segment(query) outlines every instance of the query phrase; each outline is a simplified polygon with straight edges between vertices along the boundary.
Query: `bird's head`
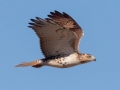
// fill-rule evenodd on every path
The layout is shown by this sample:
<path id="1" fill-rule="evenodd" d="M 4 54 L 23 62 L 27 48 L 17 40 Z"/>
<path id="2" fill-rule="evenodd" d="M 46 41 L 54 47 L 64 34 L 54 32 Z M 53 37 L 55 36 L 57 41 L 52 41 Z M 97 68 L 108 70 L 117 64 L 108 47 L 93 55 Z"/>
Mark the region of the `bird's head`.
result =
<path id="1" fill-rule="evenodd" d="M 79 56 L 81 64 L 88 63 L 86 62 L 96 61 L 96 58 L 90 54 L 80 54 L 80 58 Z"/>

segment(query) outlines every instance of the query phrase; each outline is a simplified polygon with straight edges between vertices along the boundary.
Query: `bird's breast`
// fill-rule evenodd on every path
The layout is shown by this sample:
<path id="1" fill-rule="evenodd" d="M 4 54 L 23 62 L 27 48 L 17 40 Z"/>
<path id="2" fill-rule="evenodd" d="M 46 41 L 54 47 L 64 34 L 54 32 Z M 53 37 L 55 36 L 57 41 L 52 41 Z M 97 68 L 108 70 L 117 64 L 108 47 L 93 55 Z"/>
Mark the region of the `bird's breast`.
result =
<path id="1" fill-rule="evenodd" d="M 46 62 L 46 65 L 49 66 L 61 68 L 66 68 L 78 65 L 79 63 L 80 65 L 80 62 L 76 55 L 72 54 L 74 55 L 65 56 L 67 57 L 62 57 L 55 59 L 51 59 Z"/>

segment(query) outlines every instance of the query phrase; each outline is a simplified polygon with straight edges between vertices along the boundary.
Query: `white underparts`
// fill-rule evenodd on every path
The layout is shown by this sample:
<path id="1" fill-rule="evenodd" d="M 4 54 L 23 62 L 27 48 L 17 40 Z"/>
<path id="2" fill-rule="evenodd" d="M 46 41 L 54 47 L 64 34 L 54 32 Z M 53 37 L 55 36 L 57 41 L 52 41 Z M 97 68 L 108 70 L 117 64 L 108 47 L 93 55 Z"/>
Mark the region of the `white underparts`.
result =
<path id="1" fill-rule="evenodd" d="M 78 59 L 76 54 L 71 54 L 71 55 L 64 57 L 60 57 L 62 58 L 48 60 L 48 61 L 44 63 L 44 65 L 49 66 L 61 68 L 66 68 L 74 66 L 80 64 L 80 63 L 79 59 Z"/>

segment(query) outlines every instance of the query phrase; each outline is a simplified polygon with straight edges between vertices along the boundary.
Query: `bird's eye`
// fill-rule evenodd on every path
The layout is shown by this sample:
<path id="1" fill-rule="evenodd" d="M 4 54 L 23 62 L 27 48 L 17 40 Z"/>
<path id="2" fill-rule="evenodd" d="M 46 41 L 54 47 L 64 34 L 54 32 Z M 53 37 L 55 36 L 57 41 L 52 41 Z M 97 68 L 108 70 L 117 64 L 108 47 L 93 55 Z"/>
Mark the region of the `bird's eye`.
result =
<path id="1" fill-rule="evenodd" d="M 87 58 L 91 58 L 91 56 L 87 56 Z"/>

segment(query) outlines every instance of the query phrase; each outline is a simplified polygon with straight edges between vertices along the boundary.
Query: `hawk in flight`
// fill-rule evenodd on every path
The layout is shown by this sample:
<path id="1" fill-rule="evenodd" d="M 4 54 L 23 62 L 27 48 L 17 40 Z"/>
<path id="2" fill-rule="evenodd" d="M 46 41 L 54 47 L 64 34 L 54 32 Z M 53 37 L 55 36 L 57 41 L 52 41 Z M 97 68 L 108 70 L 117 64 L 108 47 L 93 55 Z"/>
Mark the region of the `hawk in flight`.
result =
<path id="1" fill-rule="evenodd" d="M 24 62 L 15 66 L 16 67 L 20 67 L 31 66 L 37 68 L 44 66 L 50 66 L 60 68 L 66 68 L 74 66 L 81 64 L 88 63 L 86 62 L 96 61 L 96 58 L 90 54 L 86 54 L 82 53 L 79 52 L 79 43 L 81 39 L 84 34 L 82 29 L 73 18 L 66 13 L 65 12 L 61 13 L 57 11 L 53 11 L 55 12 L 50 12 L 50 15 L 48 15 L 48 18 L 42 19 L 38 17 L 35 18 L 37 19 L 31 19 L 32 22 L 31 22 L 29 27 L 33 29 L 36 33 L 40 41 L 40 47 L 42 51 L 43 55 L 44 53 L 45 58 L 29 62 Z"/>

